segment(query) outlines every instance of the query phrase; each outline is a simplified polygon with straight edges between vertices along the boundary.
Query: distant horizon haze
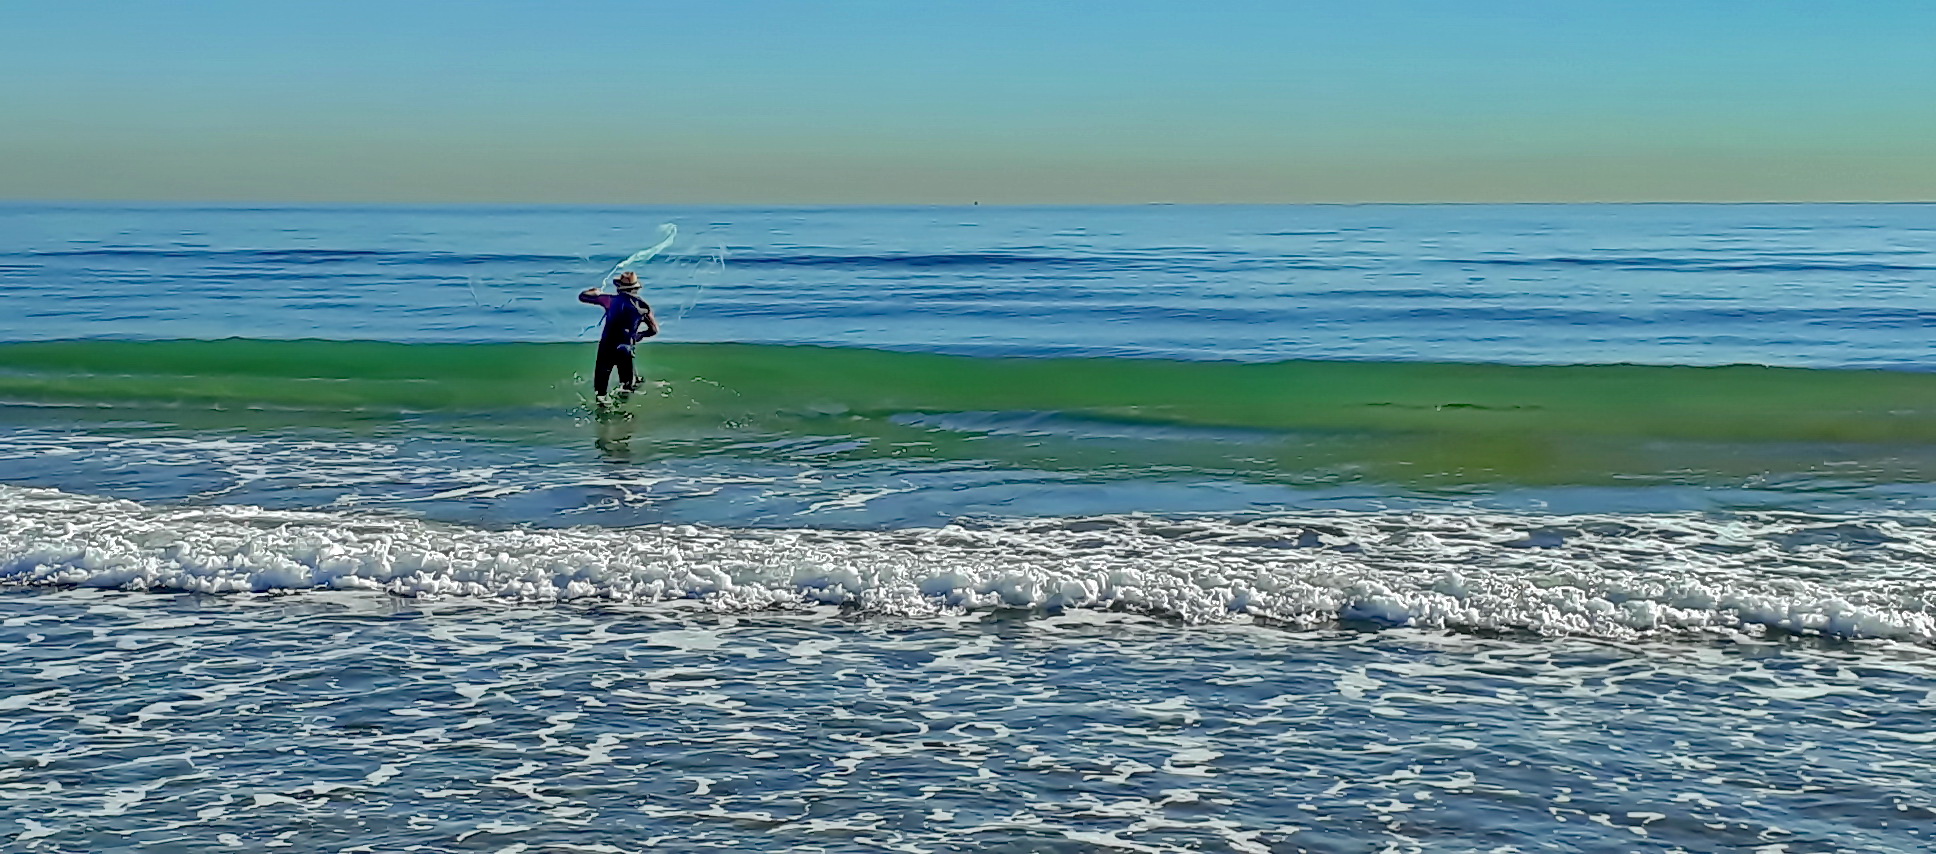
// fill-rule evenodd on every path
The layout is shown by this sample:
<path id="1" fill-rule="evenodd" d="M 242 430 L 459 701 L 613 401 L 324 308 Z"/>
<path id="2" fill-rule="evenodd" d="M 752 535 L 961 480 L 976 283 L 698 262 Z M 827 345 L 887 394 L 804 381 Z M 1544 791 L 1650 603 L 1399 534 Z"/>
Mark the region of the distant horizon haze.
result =
<path id="1" fill-rule="evenodd" d="M 0 51 L 0 201 L 411 204 L 815 205 L 1734 202 L 1918 202 L 1936 200 L 1935 4 L 1884 0 L 1846 7 L 1800 2 L 1601 0 L 1251 4 L 940 2 L 920 4 L 730 0 L 713 4 L 425 2 L 60 4 L 10 3 Z"/>

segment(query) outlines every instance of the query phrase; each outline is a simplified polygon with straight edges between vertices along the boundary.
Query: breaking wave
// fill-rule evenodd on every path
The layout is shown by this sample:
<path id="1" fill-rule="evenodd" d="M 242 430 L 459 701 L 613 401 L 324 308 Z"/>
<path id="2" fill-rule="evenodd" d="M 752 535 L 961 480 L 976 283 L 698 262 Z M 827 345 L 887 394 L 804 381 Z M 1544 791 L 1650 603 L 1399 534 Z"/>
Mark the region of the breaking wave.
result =
<path id="1" fill-rule="evenodd" d="M 982 610 L 1114 609 L 1196 623 L 1258 621 L 1292 628 L 1397 627 L 1623 639 L 1716 633 L 1782 633 L 1936 643 L 1936 587 L 1926 569 L 1936 557 L 1936 530 L 1918 519 L 1861 519 L 1791 513 L 1580 515 L 1338 513 L 1229 519 L 1122 516 L 1045 519 L 892 531 L 771 530 L 690 526 L 497 530 L 325 512 L 278 512 L 243 506 L 161 507 L 32 488 L 0 487 L 0 585 L 71 586 L 217 594 L 325 589 L 377 591 L 399 596 L 481 597 L 524 602 L 655 602 L 691 599 L 725 612 L 835 604 L 864 613 L 917 617 Z"/>

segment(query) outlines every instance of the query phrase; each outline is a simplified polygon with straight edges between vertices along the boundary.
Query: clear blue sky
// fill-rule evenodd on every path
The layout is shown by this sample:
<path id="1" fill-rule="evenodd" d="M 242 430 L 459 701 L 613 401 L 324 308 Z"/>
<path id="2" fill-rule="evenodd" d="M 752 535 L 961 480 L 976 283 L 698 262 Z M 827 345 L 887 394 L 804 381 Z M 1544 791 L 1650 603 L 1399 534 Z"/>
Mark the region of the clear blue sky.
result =
<path id="1" fill-rule="evenodd" d="M 315 201 L 721 203 L 961 203 L 1936 199 L 1936 1 L 1748 0 L 1387 0 L 1161 3 L 1126 0 L 537 2 L 411 0 L 312 2 L 88 2 L 13 0 L 0 6 L 0 198 Z"/>

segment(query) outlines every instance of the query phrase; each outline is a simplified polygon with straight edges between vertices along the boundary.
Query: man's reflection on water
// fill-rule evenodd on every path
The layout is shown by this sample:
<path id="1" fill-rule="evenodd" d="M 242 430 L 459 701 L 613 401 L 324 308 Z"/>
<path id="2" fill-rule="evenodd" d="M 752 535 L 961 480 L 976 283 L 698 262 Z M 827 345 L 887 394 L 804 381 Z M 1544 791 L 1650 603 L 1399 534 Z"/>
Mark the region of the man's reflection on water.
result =
<path id="1" fill-rule="evenodd" d="M 594 420 L 594 445 L 606 461 L 628 463 L 633 461 L 631 442 L 637 430 L 637 421 L 631 413 L 622 411 L 607 411 L 598 413 Z"/>

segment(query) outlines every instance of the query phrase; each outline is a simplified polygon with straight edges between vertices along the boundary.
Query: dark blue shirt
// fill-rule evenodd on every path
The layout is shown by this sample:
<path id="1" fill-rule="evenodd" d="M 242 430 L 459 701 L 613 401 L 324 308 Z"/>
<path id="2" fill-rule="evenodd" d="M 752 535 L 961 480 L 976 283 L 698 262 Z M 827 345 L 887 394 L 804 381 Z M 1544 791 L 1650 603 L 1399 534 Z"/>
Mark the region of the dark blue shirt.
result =
<path id="1" fill-rule="evenodd" d="M 604 294 L 580 293 L 581 302 L 600 305 L 606 309 L 601 336 L 601 344 L 629 345 L 640 339 L 639 328 L 649 307 L 642 299 L 630 294 Z"/>

